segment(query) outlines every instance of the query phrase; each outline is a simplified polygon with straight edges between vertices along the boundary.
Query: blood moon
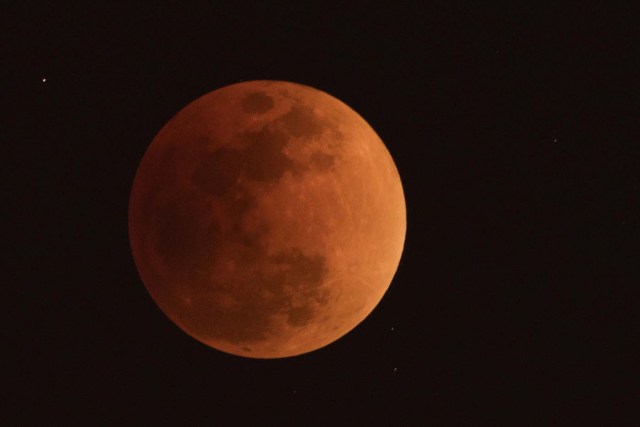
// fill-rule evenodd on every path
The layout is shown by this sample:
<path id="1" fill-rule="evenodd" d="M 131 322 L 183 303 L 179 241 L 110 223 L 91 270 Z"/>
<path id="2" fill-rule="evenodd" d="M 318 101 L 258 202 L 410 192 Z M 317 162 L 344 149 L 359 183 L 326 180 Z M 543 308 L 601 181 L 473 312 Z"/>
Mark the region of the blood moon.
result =
<path id="1" fill-rule="evenodd" d="M 131 249 L 142 281 L 161 310 L 186 333 L 209 346 L 228 353 L 253 358 L 282 358 L 313 351 L 338 339 L 359 324 L 377 306 L 395 274 L 403 248 L 406 228 L 405 200 L 399 175 L 387 148 L 366 121 L 338 99 L 310 87 L 282 81 L 252 81 L 227 86 L 207 94 L 186 106 L 161 129 L 146 151 L 135 176 L 130 196 L 129 223 Z"/>

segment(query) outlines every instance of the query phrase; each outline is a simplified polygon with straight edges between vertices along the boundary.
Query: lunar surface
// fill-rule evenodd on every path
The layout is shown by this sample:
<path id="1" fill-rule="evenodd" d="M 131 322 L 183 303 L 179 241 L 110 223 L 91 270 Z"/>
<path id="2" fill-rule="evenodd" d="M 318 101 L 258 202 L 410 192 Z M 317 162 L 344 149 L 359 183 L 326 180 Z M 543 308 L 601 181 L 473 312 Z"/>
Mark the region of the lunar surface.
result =
<path id="1" fill-rule="evenodd" d="M 193 101 L 167 123 L 151 143 L 139 165 L 130 196 L 129 228 L 132 253 L 142 281 L 161 310 L 186 333 L 210 347 L 236 355 L 254 358 L 282 358 L 310 352 L 337 340 L 358 325 L 377 305 L 393 280 L 403 248 L 406 228 L 405 202 L 399 174 L 385 145 L 364 119 L 342 102 L 321 91 L 298 84 L 275 81 L 251 81 L 224 87 Z"/>

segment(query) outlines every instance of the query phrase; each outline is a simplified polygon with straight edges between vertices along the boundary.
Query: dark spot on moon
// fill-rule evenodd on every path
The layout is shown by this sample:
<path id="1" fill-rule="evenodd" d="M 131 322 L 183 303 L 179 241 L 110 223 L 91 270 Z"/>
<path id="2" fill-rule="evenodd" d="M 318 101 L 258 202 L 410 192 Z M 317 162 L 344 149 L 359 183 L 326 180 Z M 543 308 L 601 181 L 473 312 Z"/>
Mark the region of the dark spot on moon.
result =
<path id="1" fill-rule="evenodd" d="M 241 252 L 237 255 L 240 262 L 249 265 L 263 261 L 263 258 L 266 251 L 265 246 L 265 238 L 268 234 L 269 228 L 266 223 L 262 223 L 260 227 L 256 230 L 246 230 L 239 221 L 234 226 L 232 232 L 241 245 Z"/>
<path id="2" fill-rule="evenodd" d="M 274 105 L 273 99 L 267 95 L 263 92 L 255 92 L 246 97 L 242 102 L 242 107 L 245 112 L 250 113 L 264 113 L 272 109 Z"/>
<path id="3" fill-rule="evenodd" d="M 311 137 L 319 135 L 328 127 L 328 123 L 327 123 L 314 113 L 312 109 L 308 107 L 300 105 L 296 105 L 287 113 L 278 119 L 290 134 L 296 137 Z"/>
<path id="4" fill-rule="evenodd" d="M 286 252 L 282 252 L 272 257 L 271 261 L 278 265 L 284 266 L 284 275 L 276 277 L 282 281 L 286 281 L 297 287 L 303 283 L 314 287 L 322 283 L 325 273 L 325 267 L 324 258 L 320 256 L 308 256 L 304 254 L 298 249 L 295 248 Z"/>
<path id="5" fill-rule="evenodd" d="M 319 171 L 324 172 L 328 171 L 334 164 L 336 159 L 332 156 L 322 152 L 315 152 L 311 157 L 310 161 L 311 165 L 315 166 Z"/>
<path id="6" fill-rule="evenodd" d="M 276 182 L 283 176 L 285 172 L 294 170 L 296 167 L 295 163 L 282 151 L 289 139 L 286 134 L 269 126 L 265 126 L 260 131 L 244 133 L 244 139 L 248 142 L 247 147 L 242 153 L 246 163 L 246 173 L 248 178 L 255 181 L 268 182 Z"/>
<path id="7" fill-rule="evenodd" d="M 212 339 L 222 339 L 238 345 L 264 340 L 272 330 L 270 322 L 274 315 L 286 315 L 287 322 L 293 326 L 303 326 L 316 317 L 316 306 L 326 304 L 328 300 L 326 291 L 323 286 L 327 272 L 325 257 L 306 255 L 296 248 L 269 256 L 264 248 L 260 247 L 258 257 L 250 262 L 244 260 L 238 268 L 253 272 L 249 278 L 239 282 L 234 277 L 224 278 L 230 283 L 212 283 L 211 287 L 227 289 L 234 301 L 238 301 L 238 306 L 231 310 L 222 302 L 212 304 L 211 298 L 194 298 L 188 321 L 196 325 L 197 329 Z"/>
<path id="8" fill-rule="evenodd" d="M 254 196 L 250 195 L 246 188 L 240 185 L 234 193 L 228 193 L 222 200 L 228 210 L 228 212 L 234 220 L 234 227 L 239 226 L 241 218 L 248 212 L 256 206 L 256 201 Z M 236 231 L 242 231 L 241 229 Z"/>
<path id="9" fill-rule="evenodd" d="M 297 249 L 293 249 L 272 257 L 271 262 L 280 267 L 280 271 L 265 281 L 265 285 L 277 295 L 282 312 L 287 315 L 288 321 L 292 326 L 302 326 L 315 317 L 314 306 L 318 303 L 322 304 L 326 303 L 324 294 L 320 291 L 327 273 L 325 258 L 321 256 L 307 256 Z"/>
<path id="10" fill-rule="evenodd" d="M 244 168 L 245 160 L 242 152 L 225 148 L 221 148 L 205 156 L 199 163 L 192 176 L 192 180 L 197 187 L 206 192 L 218 197 L 227 194 L 233 187 L 240 177 Z"/>
<path id="11" fill-rule="evenodd" d="M 296 172 L 298 166 L 282 151 L 289 139 L 288 135 L 268 125 L 257 131 L 241 133 L 239 142 L 246 148 L 240 149 L 221 148 L 205 155 L 200 161 L 191 178 L 193 183 L 201 190 L 217 197 L 225 196 L 240 186 L 239 179 L 244 176 L 249 180 L 270 183 L 277 182 L 287 171 Z"/>

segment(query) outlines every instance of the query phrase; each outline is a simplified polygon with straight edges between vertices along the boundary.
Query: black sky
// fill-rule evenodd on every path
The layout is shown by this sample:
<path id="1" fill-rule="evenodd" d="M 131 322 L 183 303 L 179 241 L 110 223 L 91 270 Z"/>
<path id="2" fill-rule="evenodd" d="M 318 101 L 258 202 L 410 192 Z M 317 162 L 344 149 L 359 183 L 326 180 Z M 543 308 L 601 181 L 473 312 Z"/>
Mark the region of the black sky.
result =
<path id="1" fill-rule="evenodd" d="M 564 425 L 579 418 L 591 425 L 632 425 L 631 405 L 640 395 L 625 389 L 637 368 L 637 353 L 624 349 L 639 337 L 632 325 L 638 308 L 638 197 L 640 182 L 638 147 L 638 53 L 632 41 L 637 25 L 630 11 L 605 2 L 533 7 L 531 2 L 507 7 L 476 2 L 412 2 L 412 7 L 368 1 L 317 5 L 281 2 L 116 2 L 76 5 L 22 0 L 2 9 L 2 112 L 4 225 L 8 231 L 7 319 L 8 381 L 5 388 L 8 417 L 39 425 L 301 425 Z M 408 225 L 405 251 L 392 286 L 374 313 L 346 337 L 319 351 L 291 359 L 265 361 L 238 358 L 212 350 L 185 335 L 158 310 L 139 279 L 130 253 L 127 231 L 128 196 L 135 170 L 148 144 L 166 121 L 193 99 L 224 85 L 254 79 L 290 80 L 324 90 L 356 109 L 383 138 L 399 169 L 407 199 Z"/>

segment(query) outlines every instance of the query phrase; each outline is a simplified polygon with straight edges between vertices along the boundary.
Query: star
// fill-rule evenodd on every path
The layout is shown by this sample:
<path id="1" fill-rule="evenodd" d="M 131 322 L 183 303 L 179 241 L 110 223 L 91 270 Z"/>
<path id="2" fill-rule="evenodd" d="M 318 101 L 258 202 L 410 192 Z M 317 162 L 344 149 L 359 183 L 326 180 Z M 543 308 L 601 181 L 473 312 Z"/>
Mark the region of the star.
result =
<path id="1" fill-rule="evenodd" d="M 42 81 L 43 83 L 46 82 L 46 78 L 42 78 Z"/>

